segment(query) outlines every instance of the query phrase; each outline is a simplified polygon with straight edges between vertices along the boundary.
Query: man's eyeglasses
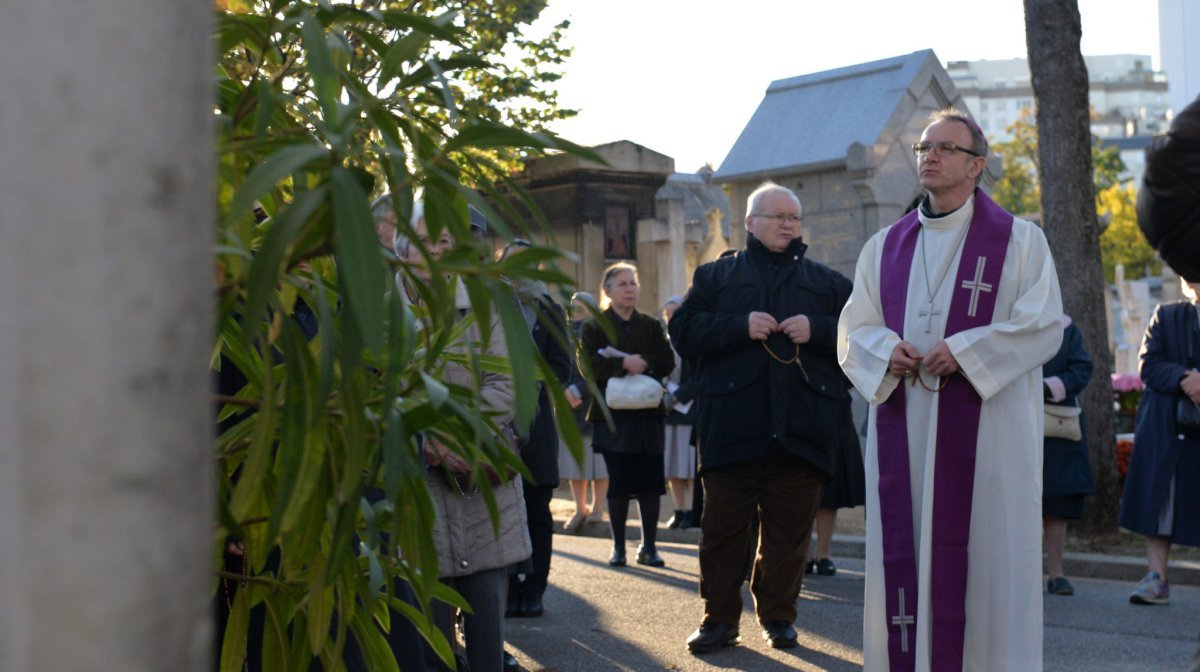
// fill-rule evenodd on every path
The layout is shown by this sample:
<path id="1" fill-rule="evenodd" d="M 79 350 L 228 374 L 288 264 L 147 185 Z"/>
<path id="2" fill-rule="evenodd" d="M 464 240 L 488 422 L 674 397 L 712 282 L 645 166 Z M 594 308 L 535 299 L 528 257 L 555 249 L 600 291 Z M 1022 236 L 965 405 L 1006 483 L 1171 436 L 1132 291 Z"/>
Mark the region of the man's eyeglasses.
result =
<path id="1" fill-rule="evenodd" d="M 751 217 L 760 217 L 768 219 L 778 224 L 786 221 L 788 224 L 800 224 L 802 220 L 801 216 L 797 214 L 773 213 L 769 214 L 751 213 Z"/>
<path id="2" fill-rule="evenodd" d="M 956 144 L 950 141 L 935 142 L 937 143 L 921 142 L 915 143 L 911 145 L 912 151 L 918 156 L 931 153 L 936 154 L 940 156 L 952 154 L 955 152 L 962 152 L 975 157 L 982 157 L 982 154 Z"/>

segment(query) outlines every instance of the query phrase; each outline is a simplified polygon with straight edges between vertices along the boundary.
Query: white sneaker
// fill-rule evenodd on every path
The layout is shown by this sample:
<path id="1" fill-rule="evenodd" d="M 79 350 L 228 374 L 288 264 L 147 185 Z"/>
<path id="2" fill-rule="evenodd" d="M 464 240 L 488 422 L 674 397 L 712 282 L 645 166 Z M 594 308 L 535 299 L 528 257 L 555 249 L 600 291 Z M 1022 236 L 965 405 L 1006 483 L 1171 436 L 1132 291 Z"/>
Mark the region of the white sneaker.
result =
<path id="1" fill-rule="evenodd" d="M 1169 583 L 1163 579 L 1159 573 L 1151 571 L 1137 584 L 1130 597 L 1130 602 L 1134 604 L 1152 605 L 1169 603 Z"/>

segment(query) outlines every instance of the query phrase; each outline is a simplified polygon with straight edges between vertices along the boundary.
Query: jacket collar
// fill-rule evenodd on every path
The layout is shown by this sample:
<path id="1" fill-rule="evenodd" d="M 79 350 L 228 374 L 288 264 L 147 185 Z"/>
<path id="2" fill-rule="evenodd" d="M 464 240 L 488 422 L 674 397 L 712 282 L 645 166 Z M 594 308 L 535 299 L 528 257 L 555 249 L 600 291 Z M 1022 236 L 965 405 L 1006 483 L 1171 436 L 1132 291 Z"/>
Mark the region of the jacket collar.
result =
<path id="1" fill-rule="evenodd" d="M 808 246 L 800 239 L 794 239 L 783 252 L 772 252 L 756 238 L 749 236 L 747 240 L 746 251 L 751 260 L 760 265 L 781 265 L 790 262 L 798 262 L 804 258 Z"/>

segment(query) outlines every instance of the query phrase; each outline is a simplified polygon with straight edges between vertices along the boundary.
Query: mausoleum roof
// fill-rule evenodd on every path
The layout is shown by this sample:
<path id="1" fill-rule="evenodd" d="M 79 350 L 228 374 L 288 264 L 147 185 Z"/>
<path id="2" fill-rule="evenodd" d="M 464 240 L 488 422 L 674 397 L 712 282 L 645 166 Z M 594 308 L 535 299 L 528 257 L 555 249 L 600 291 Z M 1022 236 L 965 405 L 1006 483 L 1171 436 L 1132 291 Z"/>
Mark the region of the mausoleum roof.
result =
<path id="1" fill-rule="evenodd" d="M 770 84 L 762 101 L 715 174 L 715 182 L 726 182 L 761 176 L 845 163 L 849 146 L 855 143 L 870 147 L 878 140 L 911 87 L 930 61 L 940 70 L 940 63 L 932 50 L 922 50 L 906 55 L 774 81 Z"/>
<path id="2" fill-rule="evenodd" d="M 527 179 L 544 178 L 548 176 L 583 170 L 614 172 L 643 173 L 665 177 L 675 172 L 673 158 L 628 140 L 620 140 L 591 147 L 592 151 L 606 161 L 607 165 L 564 152 L 554 153 L 528 161 L 525 165 L 521 177 Z"/>

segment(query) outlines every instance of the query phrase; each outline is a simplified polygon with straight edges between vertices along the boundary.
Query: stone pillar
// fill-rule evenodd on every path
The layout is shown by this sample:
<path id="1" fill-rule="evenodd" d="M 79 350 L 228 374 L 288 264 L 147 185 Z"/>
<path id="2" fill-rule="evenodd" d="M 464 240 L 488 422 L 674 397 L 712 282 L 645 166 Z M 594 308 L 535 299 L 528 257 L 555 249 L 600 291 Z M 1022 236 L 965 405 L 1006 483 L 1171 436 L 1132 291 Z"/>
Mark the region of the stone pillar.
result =
<path id="1" fill-rule="evenodd" d="M 681 195 L 664 198 L 662 196 L 664 190 L 660 190 L 656 203 L 656 213 L 658 221 L 665 221 L 666 244 L 663 255 L 660 259 L 659 282 L 660 288 L 658 309 L 671 296 L 684 294 L 691 279 L 687 267 L 686 240 L 686 224 L 684 220 L 684 203 Z"/>
<path id="2" fill-rule="evenodd" d="M 6 672 L 211 670 L 213 411 L 207 362 L 214 336 L 212 317 L 213 128 L 210 3 L 133 0 L 111 3 L 42 0 L 0 3 L 0 286 L 0 667 Z"/>

